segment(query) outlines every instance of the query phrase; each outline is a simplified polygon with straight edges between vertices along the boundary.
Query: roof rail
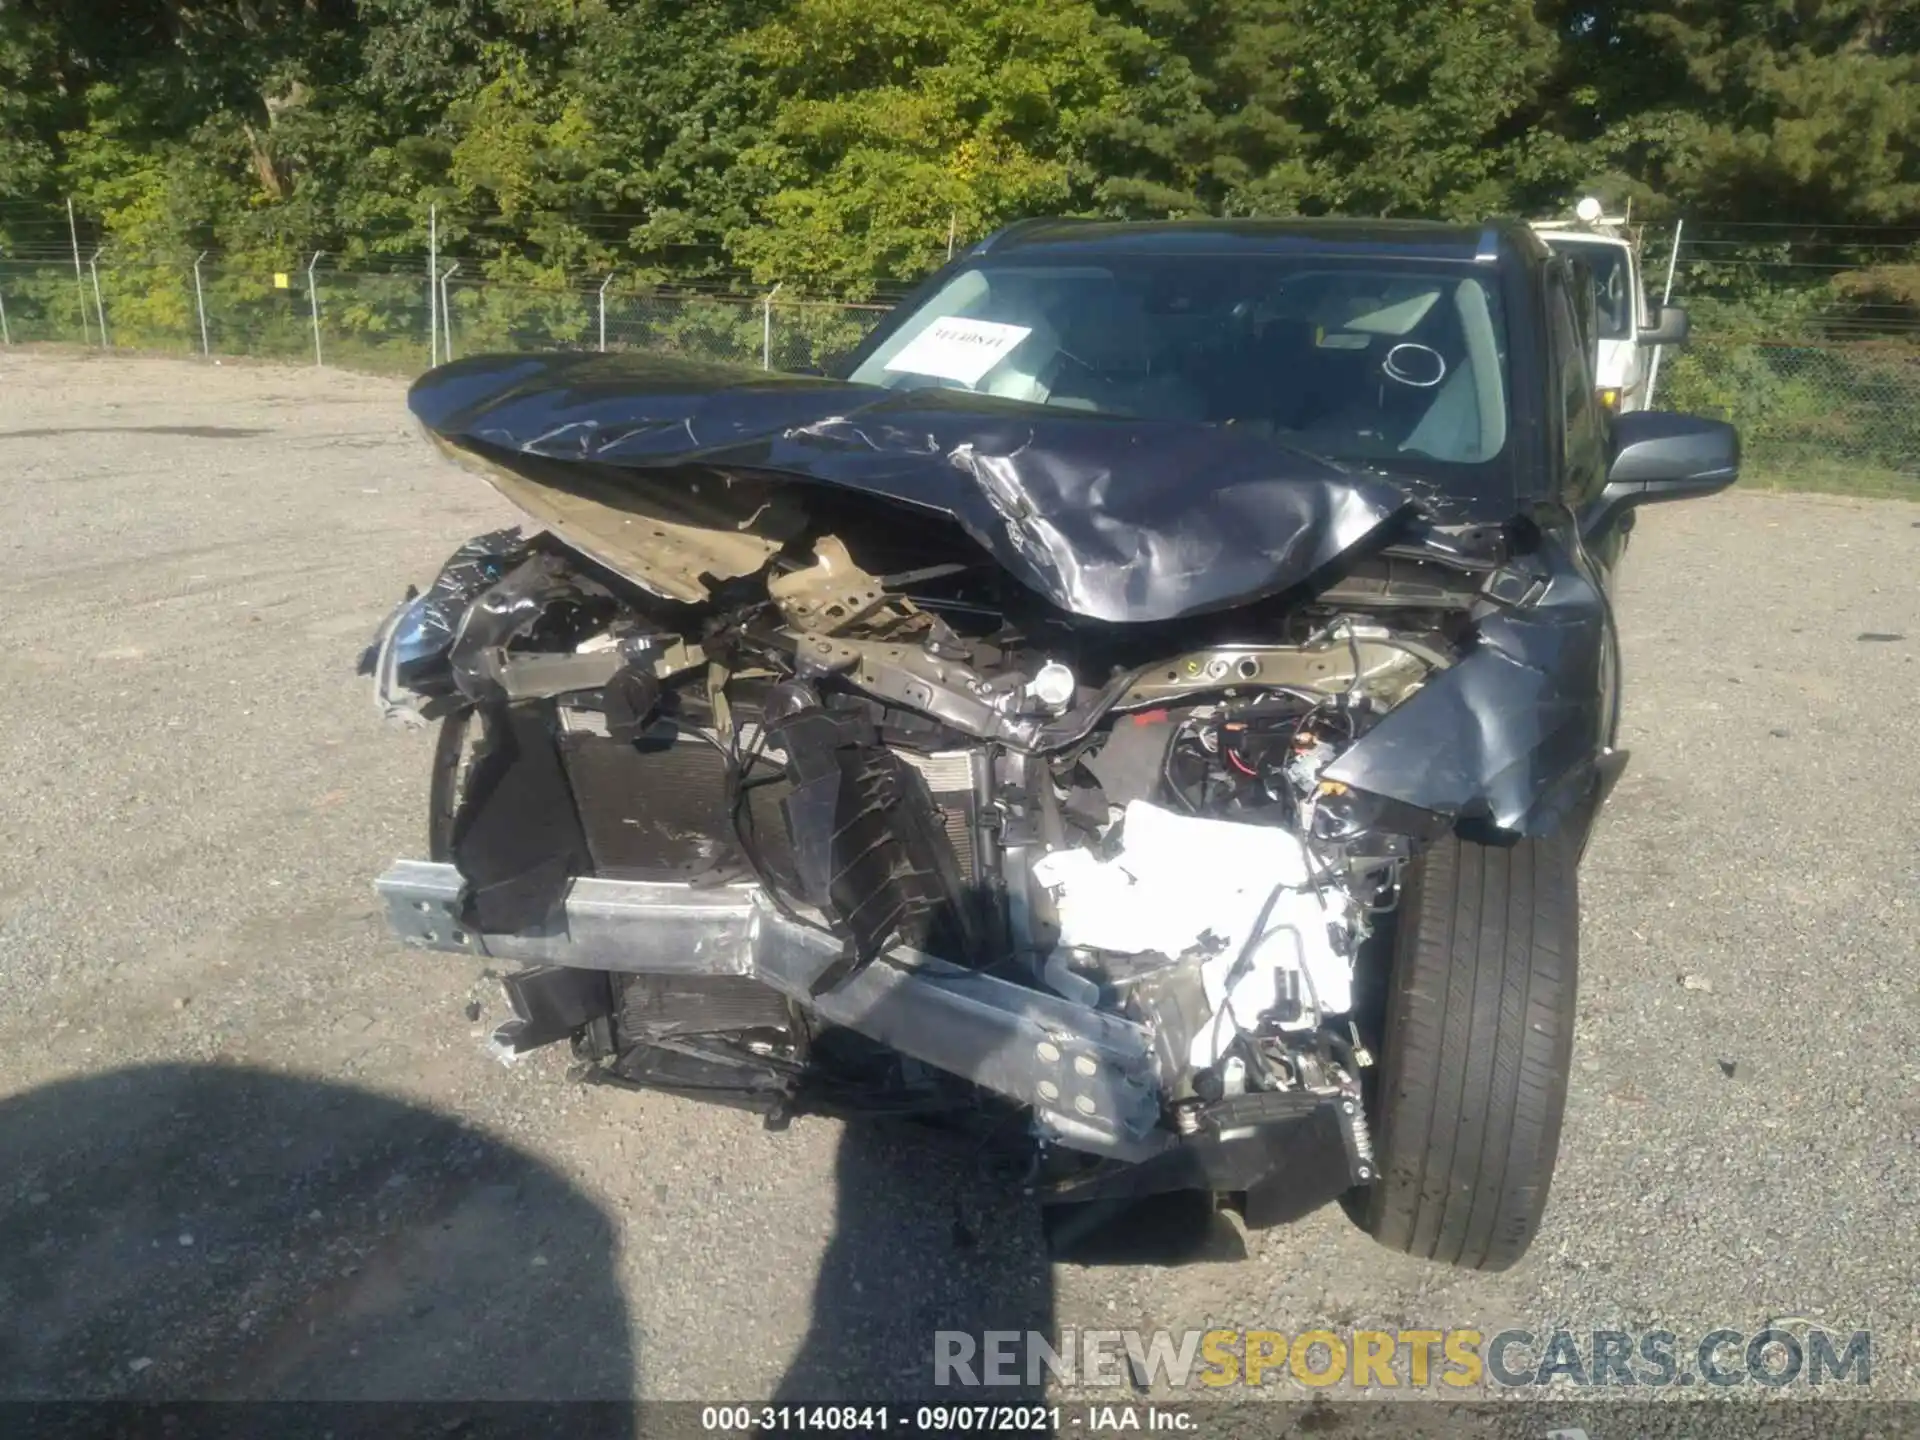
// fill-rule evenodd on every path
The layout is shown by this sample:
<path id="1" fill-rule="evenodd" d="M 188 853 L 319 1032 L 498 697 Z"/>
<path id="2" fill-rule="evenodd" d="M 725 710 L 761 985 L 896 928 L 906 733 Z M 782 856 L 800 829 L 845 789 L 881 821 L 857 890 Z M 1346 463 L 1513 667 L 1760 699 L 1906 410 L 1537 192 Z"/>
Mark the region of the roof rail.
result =
<path id="1" fill-rule="evenodd" d="M 1084 224 L 1097 223 L 1084 217 L 1049 217 L 1042 216 L 1027 218 L 1010 223 L 977 242 L 966 252 L 970 255 L 982 255 L 987 254 L 1018 235 L 1043 226 L 1080 223 Z"/>

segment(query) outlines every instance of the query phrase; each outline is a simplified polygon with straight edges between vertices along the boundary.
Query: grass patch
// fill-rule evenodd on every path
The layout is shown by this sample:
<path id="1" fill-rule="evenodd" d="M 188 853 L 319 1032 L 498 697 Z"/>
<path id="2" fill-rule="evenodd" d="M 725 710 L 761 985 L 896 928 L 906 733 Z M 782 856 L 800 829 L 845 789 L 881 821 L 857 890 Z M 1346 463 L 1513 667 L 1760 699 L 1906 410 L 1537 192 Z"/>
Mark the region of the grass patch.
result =
<path id="1" fill-rule="evenodd" d="M 1896 470 L 1826 457 L 1797 459 L 1770 456 L 1759 461 L 1745 460 L 1737 489 L 1751 491 L 1820 493 L 1872 498 L 1920 501 L 1920 472 Z"/>

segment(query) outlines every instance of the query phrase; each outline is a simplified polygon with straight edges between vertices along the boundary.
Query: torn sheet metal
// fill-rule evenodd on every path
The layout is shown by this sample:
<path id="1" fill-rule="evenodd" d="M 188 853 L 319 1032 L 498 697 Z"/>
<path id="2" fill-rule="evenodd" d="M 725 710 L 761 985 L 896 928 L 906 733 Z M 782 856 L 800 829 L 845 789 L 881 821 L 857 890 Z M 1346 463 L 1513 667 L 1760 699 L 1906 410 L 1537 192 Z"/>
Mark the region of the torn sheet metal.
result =
<path id="1" fill-rule="evenodd" d="M 698 475 L 761 483 L 771 503 L 807 507 L 806 482 L 855 491 L 949 517 L 1020 581 L 1066 611 L 1100 620 L 1150 623 L 1240 605 L 1301 586 L 1411 516 L 1414 504 L 1403 490 L 1234 427 L 1119 418 L 1040 407 L 961 391 L 925 389 L 902 391 L 647 355 L 558 354 L 467 359 L 430 371 L 411 387 L 409 406 L 433 434 L 486 467 L 519 472 L 518 489 L 579 489 L 553 461 L 589 471 L 600 500 L 615 486 L 638 511 L 652 513 L 684 502 Z M 599 532 L 611 519 L 570 517 L 577 532 L 564 538 L 646 587 L 684 599 L 685 576 L 655 573 L 675 565 L 672 547 L 629 546 L 616 560 Z"/>
<path id="2" fill-rule="evenodd" d="M 1547 546 L 1535 554 L 1541 582 L 1526 604 L 1490 609 L 1477 623 L 1472 645 L 1457 663 L 1432 678 L 1327 766 L 1320 778 L 1423 811 L 1455 819 L 1479 820 L 1520 836 L 1551 833 L 1578 802 L 1607 736 L 1608 716 L 1594 678 L 1613 686 L 1612 661 L 1603 664 L 1604 601 L 1598 586 L 1558 547 Z"/>
<path id="3" fill-rule="evenodd" d="M 473 701 L 495 703 L 511 698 L 504 676 L 508 643 L 540 623 L 554 605 L 561 602 L 582 603 L 607 596 L 607 592 L 554 553 L 532 554 L 476 598 L 447 653 L 447 665 L 460 691 Z"/>
<path id="4" fill-rule="evenodd" d="M 474 602 L 529 556 L 529 548 L 517 526 L 473 537 L 452 553 L 424 595 L 411 593 L 389 616 L 361 663 L 361 673 L 375 676 L 375 702 L 384 717 L 412 728 L 426 723 L 454 694 L 457 685 L 447 657 Z"/>
<path id="5" fill-rule="evenodd" d="M 671 484 L 636 488 L 623 471 L 518 453 L 508 456 L 435 437 L 442 452 L 488 481 L 510 503 L 578 552 L 662 597 L 684 604 L 702 603 L 710 596 L 709 579 L 731 579 L 755 573 L 805 527 L 805 512 L 784 495 L 792 486 L 683 468 Z"/>
<path id="6" fill-rule="evenodd" d="M 1236 1034 L 1254 1029 L 1262 1016 L 1277 1014 L 1279 1027 L 1312 1029 L 1322 1016 L 1344 1014 L 1352 1009 L 1352 964 L 1336 937 L 1347 934 L 1349 902 L 1334 880 L 1316 875 L 1311 857 L 1296 834 L 1276 826 L 1246 824 L 1182 815 L 1137 799 L 1125 808 L 1119 851 L 1104 861 L 1082 848 L 1051 851 L 1032 867 L 1035 878 L 1054 892 L 1061 947 L 1180 957 L 1206 956 L 1200 969 L 1211 1011 L 1220 1023 L 1208 1023 L 1194 1039 L 1191 1064 L 1210 1066 Z"/>

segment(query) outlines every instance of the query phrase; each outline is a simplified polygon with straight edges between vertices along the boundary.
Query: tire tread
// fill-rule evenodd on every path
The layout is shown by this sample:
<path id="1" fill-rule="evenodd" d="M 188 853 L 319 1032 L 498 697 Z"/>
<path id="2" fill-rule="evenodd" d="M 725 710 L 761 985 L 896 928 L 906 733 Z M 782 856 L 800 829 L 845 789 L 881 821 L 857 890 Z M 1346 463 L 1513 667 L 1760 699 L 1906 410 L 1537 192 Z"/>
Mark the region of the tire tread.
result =
<path id="1" fill-rule="evenodd" d="M 1402 905 L 1384 1028 L 1383 1057 L 1375 1120 L 1378 1178 L 1365 1197 L 1364 1223 L 1383 1245 L 1474 1270 L 1503 1270 L 1523 1256 L 1540 1224 L 1557 1151 L 1570 1065 L 1577 963 L 1577 898 L 1574 854 L 1561 836 L 1496 848 L 1453 838 L 1433 846 L 1411 870 Z"/>

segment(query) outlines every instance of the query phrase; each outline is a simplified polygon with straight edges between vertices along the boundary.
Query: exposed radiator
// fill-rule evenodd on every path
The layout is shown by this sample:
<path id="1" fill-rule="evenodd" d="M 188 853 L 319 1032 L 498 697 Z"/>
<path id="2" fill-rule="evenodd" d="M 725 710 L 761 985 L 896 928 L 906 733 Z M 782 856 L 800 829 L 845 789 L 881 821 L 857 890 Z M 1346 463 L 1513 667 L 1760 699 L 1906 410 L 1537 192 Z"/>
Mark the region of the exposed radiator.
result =
<path id="1" fill-rule="evenodd" d="M 596 873 L 605 878 L 637 880 L 684 880 L 741 865 L 741 857 L 727 805 L 725 764 L 716 749 L 688 737 L 632 745 L 577 731 L 561 736 L 561 752 Z M 761 852 L 770 866 L 785 872 L 789 848 L 778 804 L 780 785 L 750 790 L 747 801 Z"/>
<path id="2" fill-rule="evenodd" d="M 928 756 L 896 748 L 896 755 L 920 772 L 940 809 L 944 828 L 951 842 L 962 873 L 970 881 L 977 879 L 973 829 L 974 803 L 970 753 L 965 751 L 938 752 Z"/>
<path id="3" fill-rule="evenodd" d="M 597 875 L 605 878 L 635 880 L 683 880 L 740 865 L 741 859 L 725 800 L 725 765 L 717 750 L 700 739 L 662 729 L 661 738 L 632 745 L 611 741 L 589 718 L 568 720 L 560 738 L 561 754 Z M 964 877 L 976 879 L 970 758 L 965 750 L 927 755 L 895 751 L 925 777 Z M 781 875 L 791 876 L 791 849 L 779 803 L 788 786 L 775 783 L 755 786 L 746 797 L 757 843 L 767 864 Z M 764 761 L 755 773 L 771 773 L 778 764 Z"/>
<path id="4" fill-rule="evenodd" d="M 638 1042 L 651 1037 L 738 1032 L 753 1029 L 785 1029 L 793 1019 L 784 996 L 754 978 L 742 976 L 662 975 L 624 975 L 616 978 L 616 1026 L 622 1040 Z"/>

